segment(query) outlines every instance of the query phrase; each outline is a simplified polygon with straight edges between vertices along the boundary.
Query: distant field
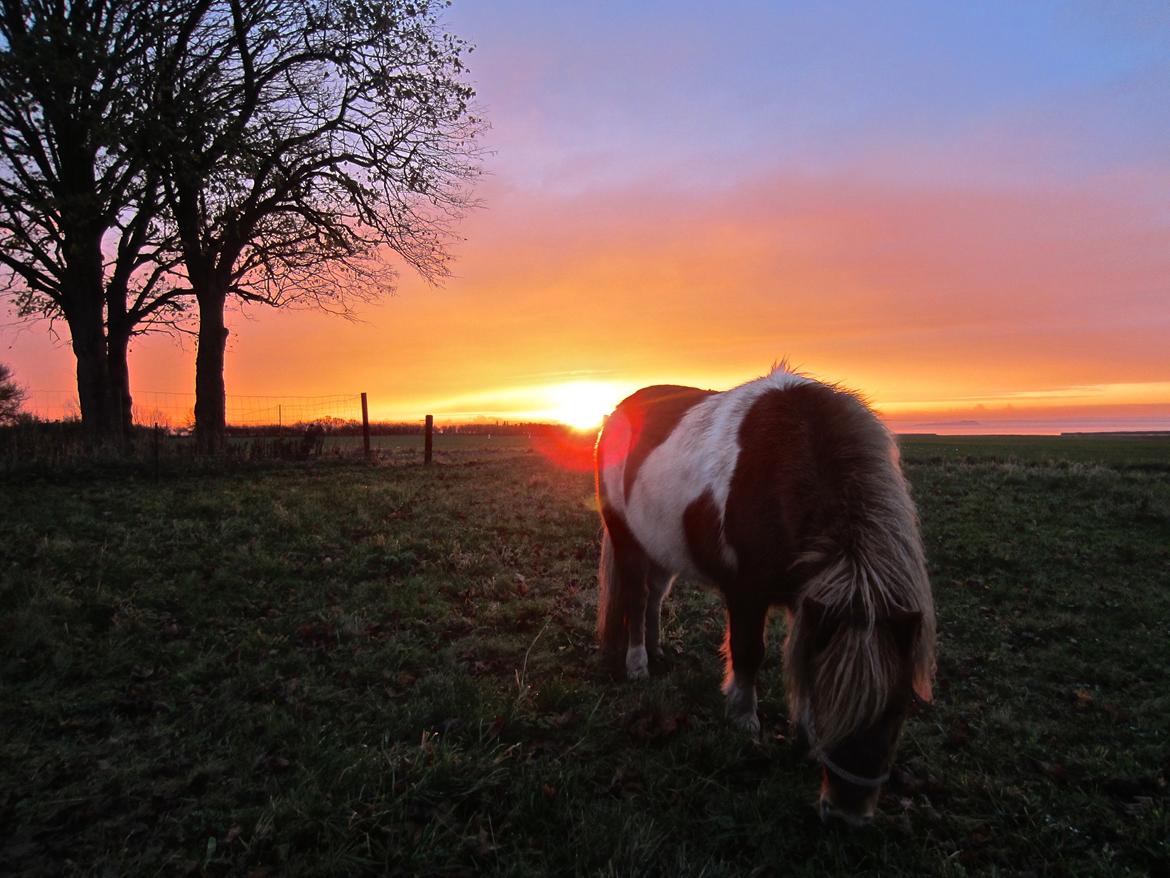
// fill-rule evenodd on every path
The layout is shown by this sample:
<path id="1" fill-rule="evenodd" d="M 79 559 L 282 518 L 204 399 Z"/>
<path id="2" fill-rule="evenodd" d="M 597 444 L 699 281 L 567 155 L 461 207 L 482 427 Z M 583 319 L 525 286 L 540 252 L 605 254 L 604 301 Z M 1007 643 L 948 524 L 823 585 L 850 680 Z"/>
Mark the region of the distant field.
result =
<path id="1" fill-rule="evenodd" d="M 1031 462 L 1056 461 L 1110 465 L 1149 465 L 1170 467 L 1170 435 L 1160 436 L 1110 434 L 1055 436 L 956 436 L 911 434 L 899 437 L 904 457 L 912 462 L 930 462 L 936 460 L 962 460 L 968 457 L 990 460 Z M 436 433 L 432 439 L 435 452 L 492 454 L 525 450 L 532 445 L 527 436 Z M 423 435 L 371 436 L 371 448 L 395 454 L 422 453 Z M 356 451 L 362 448 L 360 436 L 327 437 L 327 447 L 345 451 Z M 582 441 L 588 444 L 591 437 L 583 434 Z"/>
<path id="2" fill-rule="evenodd" d="M 26 476 L 0 488 L 0 874 L 769 875 L 1166 874 L 1170 869 L 1170 439 L 907 437 L 902 450 L 921 516 L 941 623 L 936 703 L 911 720 L 875 826 L 855 833 L 823 828 L 813 813 L 817 774 L 788 738 L 777 656 L 783 623 L 774 621 L 762 695 L 765 740 L 754 744 L 725 724 L 718 686 L 722 615 L 715 595 L 681 582 L 667 605 L 671 673 L 641 685 L 610 681 L 596 662 L 592 623 L 598 527 L 589 473 L 559 467 L 524 440 L 439 435 L 435 467 L 421 467 L 421 437 L 390 437 L 373 465 L 351 458 L 241 467 L 219 474 Z"/>
<path id="3" fill-rule="evenodd" d="M 933 436 L 911 435 L 900 437 L 904 458 L 912 462 L 929 462 L 937 460 L 962 460 L 969 457 L 989 461 L 1050 462 L 1056 465 L 1063 463 L 1080 463 L 1110 466 L 1131 466 L 1170 469 L 1170 435 L 1157 436 L 1110 434 L 1082 434 L 1061 436 Z"/>

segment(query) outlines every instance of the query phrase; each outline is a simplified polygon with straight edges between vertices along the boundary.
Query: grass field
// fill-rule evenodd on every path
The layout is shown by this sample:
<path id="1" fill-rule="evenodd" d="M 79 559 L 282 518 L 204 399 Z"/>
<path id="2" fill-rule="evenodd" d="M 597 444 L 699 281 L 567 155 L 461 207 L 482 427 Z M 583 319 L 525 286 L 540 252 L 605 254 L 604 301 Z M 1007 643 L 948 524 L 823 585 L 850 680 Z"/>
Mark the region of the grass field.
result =
<path id="1" fill-rule="evenodd" d="M 560 468 L 522 444 L 447 443 L 439 436 L 435 467 L 418 467 L 416 447 L 403 443 L 373 464 L 341 459 L 152 478 L 127 472 L 14 478 L 0 486 L 0 872 L 36 874 L 766 875 L 921 874 L 1145 875 L 1170 873 L 1170 439 L 910 437 L 902 450 L 920 511 L 940 618 L 939 670 L 935 704 L 911 719 L 875 825 L 857 832 L 822 827 L 813 812 L 818 773 L 788 738 L 777 656 L 783 623 L 773 622 L 762 694 L 763 741 L 751 742 L 724 722 L 719 688 L 722 615 L 715 595 L 682 582 L 668 603 L 667 646 L 674 669 L 644 685 L 614 682 L 599 667 L 592 634 L 598 527 L 589 473 Z"/>

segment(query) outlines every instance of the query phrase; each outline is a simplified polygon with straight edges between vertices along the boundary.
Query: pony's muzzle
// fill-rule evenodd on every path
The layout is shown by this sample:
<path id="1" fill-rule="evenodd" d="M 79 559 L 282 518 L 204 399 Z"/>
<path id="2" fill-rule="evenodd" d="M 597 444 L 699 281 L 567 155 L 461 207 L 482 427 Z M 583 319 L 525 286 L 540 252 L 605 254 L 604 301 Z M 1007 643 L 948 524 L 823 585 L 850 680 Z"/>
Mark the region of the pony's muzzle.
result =
<path id="1" fill-rule="evenodd" d="M 838 808 L 827 794 L 822 794 L 818 807 L 818 812 L 822 823 L 827 825 L 836 822 L 840 822 L 852 828 L 859 828 L 867 825 L 872 821 L 874 810 L 872 806 L 862 813 L 854 813 Z"/>

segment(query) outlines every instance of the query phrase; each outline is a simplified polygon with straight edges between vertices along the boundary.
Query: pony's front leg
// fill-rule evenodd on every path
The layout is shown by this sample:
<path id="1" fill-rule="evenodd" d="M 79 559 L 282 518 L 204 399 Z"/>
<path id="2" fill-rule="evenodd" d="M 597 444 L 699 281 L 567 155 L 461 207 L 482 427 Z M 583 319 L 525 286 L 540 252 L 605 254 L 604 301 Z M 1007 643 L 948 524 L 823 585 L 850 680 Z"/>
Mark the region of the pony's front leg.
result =
<path id="1" fill-rule="evenodd" d="M 728 717 L 738 726 L 755 736 L 760 734 L 760 723 L 757 712 L 756 678 L 764 656 L 764 631 L 768 607 L 751 601 L 729 601 L 727 608 L 728 625 L 725 646 L 726 669 L 723 690 L 727 698 L 726 707 Z"/>

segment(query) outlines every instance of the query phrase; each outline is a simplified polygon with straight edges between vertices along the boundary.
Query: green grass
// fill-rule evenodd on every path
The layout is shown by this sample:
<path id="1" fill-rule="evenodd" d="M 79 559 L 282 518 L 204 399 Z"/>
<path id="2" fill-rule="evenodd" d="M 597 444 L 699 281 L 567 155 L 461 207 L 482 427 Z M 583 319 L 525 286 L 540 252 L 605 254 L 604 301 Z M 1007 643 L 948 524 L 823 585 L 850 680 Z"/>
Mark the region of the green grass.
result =
<path id="1" fill-rule="evenodd" d="M 823 828 L 814 815 L 817 773 L 788 740 L 777 654 L 783 626 L 774 622 L 762 696 L 764 742 L 752 743 L 725 723 L 718 688 L 722 616 L 715 595 L 681 582 L 667 605 L 671 673 L 641 685 L 610 681 L 594 656 L 593 615 L 598 526 L 589 474 L 561 470 L 524 446 L 445 445 L 437 436 L 437 465 L 425 470 L 407 445 L 371 465 L 341 459 L 150 479 L 122 472 L 22 480 L 0 487 L 0 872 L 55 874 L 819 875 L 824 874 L 1165 874 L 1170 867 L 1170 651 L 1170 451 L 1165 440 L 908 438 L 902 449 L 921 514 L 941 624 L 936 703 L 911 720 L 875 827 L 853 833 Z"/>

